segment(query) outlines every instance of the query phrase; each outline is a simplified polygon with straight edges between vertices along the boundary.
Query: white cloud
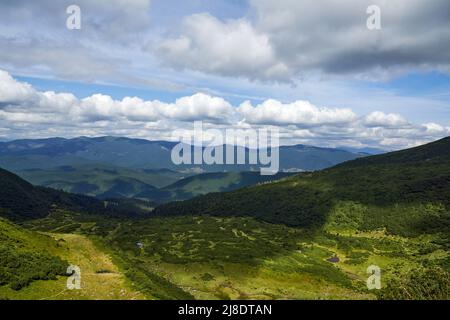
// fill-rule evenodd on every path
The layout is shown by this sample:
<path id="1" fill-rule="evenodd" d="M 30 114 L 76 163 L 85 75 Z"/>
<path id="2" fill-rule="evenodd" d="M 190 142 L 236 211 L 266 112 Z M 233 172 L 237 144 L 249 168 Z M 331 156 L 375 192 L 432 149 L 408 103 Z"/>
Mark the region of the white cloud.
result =
<path id="1" fill-rule="evenodd" d="M 389 113 L 389 114 L 384 113 L 379 111 L 374 111 L 365 117 L 364 121 L 366 126 L 373 127 L 400 127 L 408 125 L 408 121 L 405 118 L 398 114 Z"/>
<path id="2" fill-rule="evenodd" d="M 6 71 L 0 70 L 0 95 L 2 103 L 15 102 L 19 102 L 25 99 L 29 99 L 33 95 L 34 91 L 30 85 L 25 83 L 16 82 Z"/>
<path id="3" fill-rule="evenodd" d="M 235 107 L 223 98 L 200 93 L 180 98 L 172 102 L 164 102 L 156 100 L 146 100 L 136 97 L 126 97 L 121 100 L 116 100 L 105 94 L 96 94 L 80 99 L 69 93 L 42 92 L 23 82 L 15 80 L 6 72 L 0 70 L 0 135 L 1 139 L 49 137 L 54 136 L 72 137 L 77 136 L 120 135 L 157 140 L 170 140 L 175 130 L 186 132 L 192 131 L 193 120 L 203 120 L 205 127 L 218 129 L 259 128 L 267 126 L 275 126 L 279 127 L 282 144 L 300 143 L 323 146 L 367 146 L 397 149 L 416 145 L 450 135 L 450 129 L 433 122 L 420 125 L 413 124 L 399 114 L 389 114 L 377 111 L 364 116 L 359 116 L 349 108 L 318 107 L 307 101 L 297 101 L 286 103 L 270 99 L 254 106 L 249 101 Z"/>
<path id="4" fill-rule="evenodd" d="M 212 97 L 205 94 L 198 93 L 191 96 L 177 99 L 175 103 L 160 108 L 160 112 L 165 116 L 169 118 L 175 118 L 181 120 L 223 120 L 225 121 L 233 112 L 233 108 L 228 102 L 221 98 L 217 97 Z"/>
<path id="5" fill-rule="evenodd" d="M 450 130 L 438 124 L 434 123 L 427 123 L 423 125 L 426 128 L 426 132 L 429 134 L 445 134 L 446 132 L 450 133 Z"/>
<path id="6" fill-rule="evenodd" d="M 355 120 L 357 117 L 355 113 L 349 109 L 327 108 L 319 108 L 306 101 L 297 101 L 293 103 L 284 104 L 276 100 L 270 99 L 254 107 L 248 101 L 241 104 L 238 110 L 249 123 L 262 124 L 270 123 L 273 124 L 293 124 L 303 126 L 334 124 L 336 125 L 348 123 Z"/>
<path id="7" fill-rule="evenodd" d="M 265 34 L 257 32 L 250 22 L 244 19 L 230 20 L 223 22 L 207 13 L 191 15 L 185 18 L 180 36 L 163 40 L 159 46 L 157 51 L 159 55 L 165 62 L 174 67 L 191 69 L 228 76 L 243 76 L 251 78 L 262 78 L 268 80 L 277 80 L 284 79 L 290 75 L 289 68 L 277 60 L 268 38 Z"/>
<path id="8" fill-rule="evenodd" d="M 60 116 L 62 121 L 70 121 L 95 122 L 109 120 L 125 120 L 136 122 L 156 121 L 163 119 L 169 119 L 185 121 L 200 120 L 214 120 L 219 122 L 227 120 L 234 110 L 228 102 L 221 98 L 200 93 L 178 99 L 173 103 L 165 103 L 157 100 L 145 101 L 136 97 L 126 97 L 121 100 L 114 100 L 111 96 L 100 94 L 95 94 L 80 100 L 70 93 L 39 92 L 26 83 L 16 81 L 6 72 L 0 70 L 0 106 L 5 110 L 0 114 L 3 118 L 11 121 L 34 122 L 39 122 L 39 115 L 49 113 Z"/>
<path id="9" fill-rule="evenodd" d="M 17 0 L 13 1 L 0 1 L 0 66 L 24 75 L 37 75 L 85 81 L 134 84 L 132 79 L 149 80 L 141 74 L 151 75 L 156 78 L 146 84 L 155 87 L 161 80 L 171 87 L 188 86 L 206 74 L 216 76 L 213 81 L 226 77 L 292 83 L 298 83 L 305 77 L 318 74 L 333 78 L 337 75 L 349 79 L 390 77 L 406 71 L 430 70 L 450 73 L 449 56 L 441 53 L 450 51 L 450 4 L 448 0 L 427 1 L 423 0 L 361 0 L 347 1 L 325 0 L 250 0 L 250 6 L 235 4 L 240 10 L 227 19 L 222 11 L 220 19 L 209 13 L 190 14 L 207 10 L 215 13 L 220 5 L 198 1 L 194 4 L 179 4 L 176 17 L 186 15 L 184 19 L 174 20 L 168 18 L 171 5 L 152 5 L 151 0 L 79 0 L 75 3 L 82 8 L 82 30 L 70 31 L 65 28 L 66 8 L 72 1 L 41 0 L 37 1 Z M 366 28 L 366 7 L 371 4 L 380 5 L 382 15 L 382 29 L 373 33 Z M 156 53 L 148 48 L 155 48 Z"/>

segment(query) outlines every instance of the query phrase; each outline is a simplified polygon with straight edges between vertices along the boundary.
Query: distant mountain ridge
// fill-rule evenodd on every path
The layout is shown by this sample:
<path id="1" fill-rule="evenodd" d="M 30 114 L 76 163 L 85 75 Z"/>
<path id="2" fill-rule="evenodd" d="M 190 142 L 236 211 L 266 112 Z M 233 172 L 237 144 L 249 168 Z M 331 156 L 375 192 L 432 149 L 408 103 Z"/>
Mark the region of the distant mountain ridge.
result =
<path id="1" fill-rule="evenodd" d="M 70 139 L 59 138 L 18 140 L 6 142 L 0 142 L 0 166 L 13 171 L 38 168 L 42 169 L 66 165 L 97 164 L 110 165 L 133 169 L 170 169 L 176 171 L 186 171 L 198 169 L 202 172 L 245 171 L 257 171 L 258 166 L 246 164 L 242 165 L 175 165 L 171 159 L 171 149 L 178 143 L 165 141 L 153 141 L 120 137 L 107 137 L 93 138 L 82 137 Z M 296 169 L 300 171 L 306 171 L 319 170 L 341 162 L 350 160 L 363 156 L 359 153 L 354 153 L 340 149 L 324 148 L 302 145 L 280 146 L 280 171 Z M 246 152 L 248 156 L 248 148 Z"/>
<path id="2" fill-rule="evenodd" d="M 8 142 L 0 142 L 0 166 L 17 174 L 33 184 L 85 195 L 94 196 L 101 199 L 110 198 L 136 198 L 162 202 L 186 199 L 209 192 L 230 191 L 256 183 L 272 181 L 288 175 L 281 174 L 270 177 L 260 177 L 258 165 L 243 164 L 239 165 L 228 164 L 220 165 L 175 165 L 171 158 L 171 150 L 178 143 L 165 141 L 154 141 L 107 136 L 95 138 L 82 137 L 70 139 L 58 138 L 17 140 Z M 290 173 L 318 170 L 363 156 L 358 153 L 353 153 L 339 149 L 314 147 L 305 145 L 280 146 L 280 173 Z M 248 160 L 249 150 L 240 147 L 245 153 Z M 180 180 L 180 185 L 172 185 Z M 205 174 L 192 179 L 199 174 Z"/>

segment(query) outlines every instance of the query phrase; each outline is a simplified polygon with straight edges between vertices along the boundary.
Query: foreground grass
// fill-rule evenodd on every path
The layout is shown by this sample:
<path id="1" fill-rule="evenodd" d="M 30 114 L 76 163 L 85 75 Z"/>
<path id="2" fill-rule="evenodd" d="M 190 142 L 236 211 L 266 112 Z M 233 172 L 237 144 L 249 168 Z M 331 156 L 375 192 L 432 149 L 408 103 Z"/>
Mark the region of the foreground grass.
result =
<path id="1" fill-rule="evenodd" d="M 108 255 L 98 249 L 86 236 L 75 234 L 47 234 L 56 240 L 57 246 L 49 247 L 53 254 L 57 255 L 71 264 L 79 266 L 81 270 L 81 290 L 67 290 L 66 285 L 67 277 L 60 277 L 56 280 L 36 281 L 18 291 L 14 290 L 7 286 L 0 287 L 0 297 L 10 299 L 54 300 L 59 299 L 104 299 L 108 300 L 123 299 L 129 300 L 140 299 L 145 299 L 144 295 L 134 290 L 130 289 L 131 284 L 112 261 Z"/>
<path id="2" fill-rule="evenodd" d="M 136 220 L 127 220 L 80 217 L 61 212 L 46 218 L 27 223 L 27 227 L 54 233 L 71 232 L 71 235 L 55 235 L 63 238 L 69 248 L 61 257 L 79 264 L 87 275 L 86 291 L 61 293 L 58 298 L 64 299 L 78 298 L 133 299 L 146 298 L 157 299 L 373 299 L 387 297 L 391 299 L 402 298 L 404 293 L 392 291 L 400 279 L 402 283 L 416 283 L 415 278 L 402 280 L 403 276 L 427 274 L 428 267 L 442 275 L 438 280 L 421 277 L 425 282 L 419 285 L 425 289 L 432 283 L 439 287 L 437 294 L 425 292 L 407 298 L 419 298 L 444 299 L 449 296 L 445 276 L 449 265 L 448 242 L 445 234 L 429 234 L 408 237 L 390 232 L 385 228 L 361 228 L 361 212 L 366 209 L 355 203 L 341 203 L 335 207 L 325 226 L 319 229 L 296 228 L 264 222 L 250 217 L 216 217 L 210 216 L 158 217 Z M 382 271 L 382 290 L 367 290 L 367 268 L 371 265 L 379 266 Z M 34 297 L 50 296 L 59 292 L 48 292 L 32 287 L 25 289 Z M 112 272 L 104 274 L 95 274 L 103 268 Z M 438 206 L 427 210 L 441 210 Z"/>

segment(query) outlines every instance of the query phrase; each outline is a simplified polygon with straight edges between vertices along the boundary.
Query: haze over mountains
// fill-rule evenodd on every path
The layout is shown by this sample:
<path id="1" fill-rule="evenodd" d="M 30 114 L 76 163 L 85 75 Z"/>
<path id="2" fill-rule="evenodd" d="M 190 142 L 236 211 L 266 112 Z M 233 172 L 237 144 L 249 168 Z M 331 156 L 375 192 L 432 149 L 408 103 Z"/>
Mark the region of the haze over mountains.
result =
<path id="1" fill-rule="evenodd" d="M 71 139 L 58 138 L 17 140 L 6 142 L 0 142 L 0 164 L 14 170 L 28 169 L 32 167 L 40 169 L 66 165 L 74 165 L 99 163 L 134 169 L 168 169 L 179 171 L 194 170 L 206 172 L 231 171 L 248 171 L 252 169 L 252 165 L 176 165 L 171 160 L 171 150 L 178 142 L 158 141 L 153 141 L 120 137 L 102 137 L 96 138 L 80 137 Z M 293 170 L 309 171 L 322 169 L 344 161 L 351 160 L 367 153 L 361 152 L 351 152 L 340 149 L 324 148 L 302 145 L 280 146 L 280 171 Z M 252 170 L 257 171 L 254 165 Z"/>
<path id="2" fill-rule="evenodd" d="M 243 164 L 239 165 L 190 165 L 186 164 L 176 165 L 171 161 L 171 150 L 177 143 L 164 141 L 152 141 L 119 137 L 104 137 L 94 138 L 81 137 L 72 139 L 54 138 L 30 140 L 18 140 L 7 142 L 0 142 L 0 166 L 17 174 L 34 184 L 103 198 L 136 198 L 162 202 L 173 200 L 181 200 L 209 192 L 229 191 L 257 183 L 272 181 L 286 176 L 291 172 L 319 170 L 346 161 L 367 155 L 366 153 L 351 152 L 339 149 L 323 148 L 301 145 L 280 147 L 280 174 L 273 176 L 260 176 L 258 165 Z M 247 160 L 248 158 L 248 149 L 244 149 Z"/>

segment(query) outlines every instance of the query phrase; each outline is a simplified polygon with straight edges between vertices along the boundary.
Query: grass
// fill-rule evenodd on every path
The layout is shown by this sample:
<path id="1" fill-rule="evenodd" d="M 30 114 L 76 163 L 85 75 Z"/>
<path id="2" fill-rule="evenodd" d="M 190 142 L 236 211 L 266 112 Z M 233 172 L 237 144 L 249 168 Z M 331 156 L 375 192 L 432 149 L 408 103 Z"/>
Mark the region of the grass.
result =
<path id="1" fill-rule="evenodd" d="M 134 220 L 79 216 L 60 211 L 46 218 L 26 223 L 27 227 L 54 232 L 65 229 L 75 234 L 88 236 L 98 250 L 106 254 L 127 278 L 131 288 L 140 292 L 148 298 L 162 299 L 373 299 L 402 294 L 392 291 L 392 284 L 402 276 L 408 277 L 419 269 L 424 268 L 448 270 L 448 243 L 442 233 L 413 236 L 394 234 L 386 228 L 365 229 L 368 207 L 354 202 L 339 202 L 333 208 L 323 229 L 298 228 L 264 222 L 250 217 L 221 217 L 204 215 L 194 216 L 156 217 Z M 367 266 L 374 264 L 382 269 L 382 288 L 380 292 L 366 290 Z M 427 206 L 412 209 L 440 213 L 440 206 Z M 99 264 L 92 271 L 99 275 L 101 270 L 115 270 L 109 265 Z M 332 257 L 337 257 L 337 262 L 329 262 Z M 427 297 L 426 293 L 421 292 L 421 297 Z M 407 278 L 401 282 L 409 283 Z"/>
<path id="2" fill-rule="evenodd" d="M 375 293 L 367 290 L 365 282 L 368 276 L 366 272 L 368 266 L 372 264 L 378 265 L 383 271 L 383 287 L 396 277 L 395 272 L 400 271 L 408 272 L 419 266 L 437 252 L 443 254 L 436 261 L 440 264 L 448 254 L 431 244 L 432 238 L 406 238 L 398 236 L 381 236 L 379 231 L 344 235 L 328 232 L 308 233 L 303 230 L 280 225 L 268 224 L 248 217 L 224 218 L 202 216 L 194 217 L 154 218 L 136 223 L 122 224 L 107 239 L 107 245 L 112 247 L 118 255 L 127 257 L 130 267 L 137 265 L 163 277 L 199 299 L 376 299 Z M 339 257 L 339 262 L 333 263 L 326 260 L 335 256 Z M 431 245 L 432 253 L 419 254 Z M 143 249 L 136 246 L 137 242 L 143 243 Z"/>
<path id="3" fill-rule="evenodd" d="M 51 241 L 58 245 L 49 247 L 53 254 L 57 255 L 71 264 L 79 266 L 81 270 L 81 290 L 67 290 L 66 285 L 67 277 L 59 277 L 55 280 L 35 281 L 28 286 L 18 291 L 13 290 L 6 286 L 0 287 L 0 297 L 11 299 L 27 299 L 46 300 L 67 299 L 71 300 L 76 299 L 104 299 L 108 300 L 123 299 L 145 299 L 146 297 L 138 291 L 131 289 L 132 284 L 120 271 L 107 254 L 97 248 L 86 236 L 73 234 L 47 234 Z"/>

